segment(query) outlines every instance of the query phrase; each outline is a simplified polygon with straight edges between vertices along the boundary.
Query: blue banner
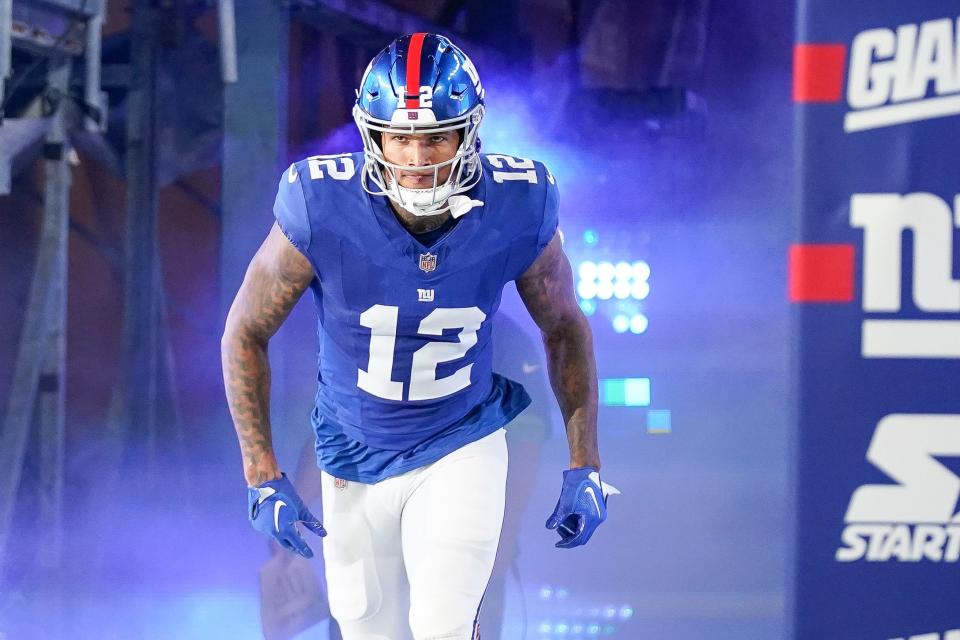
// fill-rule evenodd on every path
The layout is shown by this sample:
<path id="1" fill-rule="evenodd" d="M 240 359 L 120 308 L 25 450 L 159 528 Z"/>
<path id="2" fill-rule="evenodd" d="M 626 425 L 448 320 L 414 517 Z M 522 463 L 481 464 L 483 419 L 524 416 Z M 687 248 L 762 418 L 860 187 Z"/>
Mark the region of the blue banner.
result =
<path id="1" fill-rule="evenodd" d="M 795 304 L 799 433 L 796 443 L 797 523 L 792 636 L 797 640 L 960 640 L 960 281 L 958 263 L 960 208 L 960 5 L 956 0 L 837 2 L 830 0 L 800 0 L 793 87 L 797 121 L 798 235 L 789 255 L 789 298 Z"/>

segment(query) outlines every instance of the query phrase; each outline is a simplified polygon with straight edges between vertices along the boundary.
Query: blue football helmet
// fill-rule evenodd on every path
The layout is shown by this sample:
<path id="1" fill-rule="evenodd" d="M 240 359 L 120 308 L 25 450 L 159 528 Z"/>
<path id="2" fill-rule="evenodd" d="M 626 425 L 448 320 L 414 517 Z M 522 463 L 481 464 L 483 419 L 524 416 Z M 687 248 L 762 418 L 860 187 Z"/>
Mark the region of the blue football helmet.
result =
<path id="1" fill-rule="evenodd" d="M 484 92 L 476 70 L 469 58 L 446 37 L 434 34 L 416 33 L 398 38 L 373 58 L 362 78 L 353 114 L 363 141 L 365 158 L 362 179 L 364 189 L 373 195 L 387 196 L 405 210 L 419 216 L 434 215 L 451 209 L 450 197 L 469 191 L 480 180 L 482 173 L 479 162 L 479 128 L 484 112 Z M 461 138 L 456 156 L 444 162 L 418 167 L 425 171 L 433 171 L 433 186 L 424 190 L 401 187 L 395 171 L 410 168 L 386 161 L 380 143 L 383 132 L 426 134 L 456 130 Z M 438 179 L 441 169 L 452 164 L 449 178 L 441 185 Z"/>

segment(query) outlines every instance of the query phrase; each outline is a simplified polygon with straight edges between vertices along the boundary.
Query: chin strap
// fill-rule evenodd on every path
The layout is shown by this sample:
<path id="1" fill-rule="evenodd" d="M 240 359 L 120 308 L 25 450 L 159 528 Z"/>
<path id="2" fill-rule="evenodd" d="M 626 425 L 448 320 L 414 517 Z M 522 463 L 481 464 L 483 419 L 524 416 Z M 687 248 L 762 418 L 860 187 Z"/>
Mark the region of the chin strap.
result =
<path id="1" fill-rule="evenodd" d="M 448 198 L 449 210 L 454 220 L 464 215 L 474 208 L 485 205 L 483 201 L 475 200 L 465 195 L 456 195 Z"/>

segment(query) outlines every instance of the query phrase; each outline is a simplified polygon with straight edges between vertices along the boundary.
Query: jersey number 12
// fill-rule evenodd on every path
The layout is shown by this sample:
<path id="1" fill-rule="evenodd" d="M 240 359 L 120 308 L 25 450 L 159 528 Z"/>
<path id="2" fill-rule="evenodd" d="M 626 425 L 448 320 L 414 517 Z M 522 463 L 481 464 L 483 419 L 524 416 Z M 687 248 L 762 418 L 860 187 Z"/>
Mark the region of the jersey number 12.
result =
<path id="1" fill-rule="evenodd" d="M 453 394 L 470 385 L 472 363 L 464 366 L 448 376 L 438 379 L 435 374 L 438 364 L 462 358 L 477 343 L 477 332 L 486 317 L 485 313 L 475 306 L 464 308 L 436 308 L 420 322 L 418 333 L 425 336 L 442 336 L 445 329 L 460 329 L 457 342 L 430 342 L 413 353 L 408 396 L 410 401 L 435 399 Z M 358 388 L 386 400 L 403 400 L 403 382 L 392 380 L 399 307 L 376 304 L 360 314 L 360 325 L 371 329 L 368 370 L 358 369 Z"/>

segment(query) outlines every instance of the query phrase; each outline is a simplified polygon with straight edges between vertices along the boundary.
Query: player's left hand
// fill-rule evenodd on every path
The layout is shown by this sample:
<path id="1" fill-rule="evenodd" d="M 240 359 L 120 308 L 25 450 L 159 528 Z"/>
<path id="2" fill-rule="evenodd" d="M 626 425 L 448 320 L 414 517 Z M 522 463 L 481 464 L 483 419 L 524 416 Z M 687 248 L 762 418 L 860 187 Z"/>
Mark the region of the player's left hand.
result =
<path id="1" fill-rule="evenodd" d="M 607 518 L 607 497 L 621 493 L 616 488 L 601 481 L 598 471 L 592 467 L 583 467 L 563 471 L 563 484 L 560 497 L 554 511 L 546 523 L 546 528 L 558 530 L 561 540 L 554 545 L 558 548 L 571 548 L 586 544 L 598 526 Z"/>
<path id="2" fill-rule="evenodd" d="M 306 558 L 312 558 L 314 554 L 297 529 L 296 522 L 302 522 L 306 528 L 322 538 L 326 532 L 319 520 L 310 512 L 285 474 L 281 478 L 265 482 L 254 487 L 248 487 L 248 515 L 252 525 L 258 530 L 275 540 L 281 546 Z"/>

